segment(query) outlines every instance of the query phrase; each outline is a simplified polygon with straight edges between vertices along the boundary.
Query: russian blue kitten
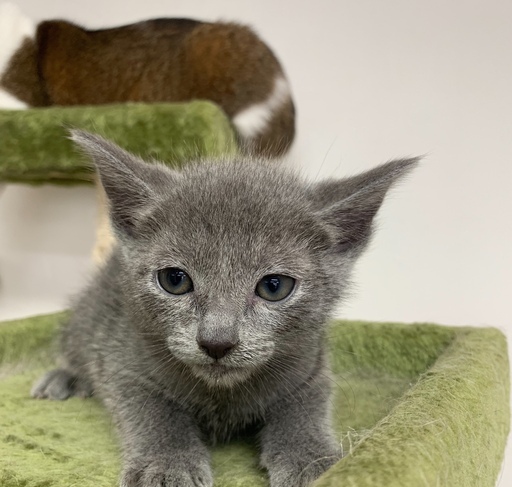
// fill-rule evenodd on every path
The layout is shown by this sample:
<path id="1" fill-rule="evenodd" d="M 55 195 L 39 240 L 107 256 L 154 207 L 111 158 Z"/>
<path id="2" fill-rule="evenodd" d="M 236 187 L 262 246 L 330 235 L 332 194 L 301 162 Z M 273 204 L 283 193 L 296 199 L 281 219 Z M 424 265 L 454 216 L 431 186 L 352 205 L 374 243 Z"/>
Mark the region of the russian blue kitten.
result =
<path id="1" fill-rule="evenodd" d="M 104 267 L 75 302 L 73 314 L 62 335 L 63 368 L 48 373 L 33 387 L 34 398 L 64 399 L 73 395 L 98 395 L 115 416 L 125 457 L 120 483 L 124 487 L 204 487 L 214 485 L 207 444 L 226 440 L 250 430 L 258 433 L 262 465 L 268 470 L 271 487 L 306 487 L 340 458 L 340 443 L 333 433 L 329 408 L 330 383 L 325 346 L 327 320 L 345 289 L 354 263 L 371 237 L 372 221 L 391 185 L 417 164 L 415 159 L 394 161 L 352 178 L 310 184 L 274 163 L 247 160 L 191 165 L 180 173 L 158 164 L 149 165 L 97 136 L 75 131 L 72 138 L 93 158 L 110 202 L 111 219 L 119 244 Z"/>

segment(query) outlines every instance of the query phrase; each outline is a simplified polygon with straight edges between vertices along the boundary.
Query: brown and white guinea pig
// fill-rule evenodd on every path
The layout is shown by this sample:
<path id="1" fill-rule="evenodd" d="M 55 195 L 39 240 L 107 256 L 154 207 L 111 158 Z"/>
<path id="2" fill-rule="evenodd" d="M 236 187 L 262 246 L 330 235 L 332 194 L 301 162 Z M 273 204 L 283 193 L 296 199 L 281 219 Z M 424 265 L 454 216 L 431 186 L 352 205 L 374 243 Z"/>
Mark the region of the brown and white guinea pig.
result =
<path id="1" fill-rule="evenodd" d="M 12 5 L 6 3 L 0 7 L 0 108 L 12 108 L 103 104 L 129 102 L 177 102 L 199 99 L 211 100 L 221 106 L 230 119 L 238 135 L 242 147 L 251 152 L 268 156 L 279 156 L 288 150 L 293 140 L 295 131 L 295 112 L 288 81 L 279 62 L 269 47 L 248 27 L 233 23 L 214 23 L 185 19 L 156 19 L 119 27 L 97 30 L 88 30 L 64 20 L 50 20 L 34 25 Z"/>

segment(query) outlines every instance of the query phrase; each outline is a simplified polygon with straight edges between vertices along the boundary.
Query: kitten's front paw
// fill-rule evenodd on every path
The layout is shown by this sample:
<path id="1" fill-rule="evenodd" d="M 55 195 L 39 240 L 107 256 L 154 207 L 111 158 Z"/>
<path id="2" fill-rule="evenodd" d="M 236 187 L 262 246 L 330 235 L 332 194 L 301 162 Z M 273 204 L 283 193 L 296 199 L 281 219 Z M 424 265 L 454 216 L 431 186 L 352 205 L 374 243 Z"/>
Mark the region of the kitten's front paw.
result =
<path id="1" fill-rule="evenodd" d="M 79 378 L 64 369 L 55 369 L 44 374 L 34 385 L 31 391 L 31 397 L 39 399 L 64 400 L 72 396 L 85 397 L 92 395 L 92 388 L 88 382 L 84 379 Z"/>
<path id="2" fill-rule="evenodd" d="M 267 467 L 269 472 L 271 487 L 308 487 L 341 458 L 341 452 L 335 451 L 330 451 L 322 456 L 310 456 L 310 457 L 287 455 L 283 455 L 276 459 Z"/>
<path id="3" fill-rule="evenodd" d="M 129 462 L 125 467 L 121 477 L 120 487 L 213 487 L 213 478 L 210 466 L 207 461 L 195 458 L 192 456 L 188 457 L 184 454 L 181 458 L 171 457 L 162 458 L 140 459 Z"/>

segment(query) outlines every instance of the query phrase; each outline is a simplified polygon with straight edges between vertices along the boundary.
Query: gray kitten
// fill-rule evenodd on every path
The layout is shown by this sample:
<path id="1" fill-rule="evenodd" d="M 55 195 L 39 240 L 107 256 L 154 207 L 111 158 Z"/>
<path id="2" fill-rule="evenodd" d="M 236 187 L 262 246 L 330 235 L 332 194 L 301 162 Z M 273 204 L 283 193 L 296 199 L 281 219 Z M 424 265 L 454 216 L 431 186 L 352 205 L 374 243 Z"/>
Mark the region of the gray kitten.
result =
<path id="1" fill-rule="evenodd" d="M 63 368 L 49 372 L 33 387 L 33 397 L 56 399 L 97 394 L 111 411 L 117 423 L 125 459 L 120 483 L 122 487 L 204 487 L 214 485 L 207 445 L 256 430 L 261 450 L 261 464 L 268 470 L 272 487 L 306 487 L 340 458 L 340 446 L 330 426 L 330 384 L 325 345 L 327 320 L 347 286 L 351 269 L 370 238 L 373 219 L 391 185 L 416 165 L 417 159 L 392 161 L 356 177 L 310 184 L 273 163 L 247 160 L 189 166 L 179 173 L 159 164 L 149 165 L 97 136 L 76 131 L 72 138 L 93 158 L 110 201 L 111 219 L 119 243 L 110 259 L 76 301 L 71 318 L 62 335 Z"/>

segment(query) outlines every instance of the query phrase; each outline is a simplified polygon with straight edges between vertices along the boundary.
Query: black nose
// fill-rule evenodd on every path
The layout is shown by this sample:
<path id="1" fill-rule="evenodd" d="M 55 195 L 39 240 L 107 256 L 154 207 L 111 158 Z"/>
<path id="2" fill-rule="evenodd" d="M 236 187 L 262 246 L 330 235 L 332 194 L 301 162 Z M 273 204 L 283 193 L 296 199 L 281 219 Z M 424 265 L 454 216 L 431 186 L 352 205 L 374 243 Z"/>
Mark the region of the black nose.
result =
<path id="1" fill-rule="evenodd" d="M 236 343 L 228 341 L 220 341 L 202 340 L 198 340 L 198 344 L 201 349 L 207 354 L 211 357 L 217 360 L 222 358 L 228 354 L 236 345 Z"/>

